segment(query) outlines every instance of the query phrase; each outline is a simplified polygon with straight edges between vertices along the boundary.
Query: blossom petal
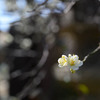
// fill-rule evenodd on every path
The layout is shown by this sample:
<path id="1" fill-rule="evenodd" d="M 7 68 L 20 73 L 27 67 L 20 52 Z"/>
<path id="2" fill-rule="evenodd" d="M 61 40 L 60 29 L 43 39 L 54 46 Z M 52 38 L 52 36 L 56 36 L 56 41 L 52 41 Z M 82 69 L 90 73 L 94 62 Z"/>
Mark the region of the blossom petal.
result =
<path id="1" fill-rule="evenodd" d="M 61 59 L 60 57 L 58 60 L 58 63 L 60 63 Z"/>
<path id="2" fill-rule="evenodd" d="M 78 61 L 78 66 L 82 66 L 83 65 L 83 61 L 78 60 L 80 61 Z"/>
<path id="3" fill-rule="evenodd" d="M 68 53 L 68 57 L 71 57 L 73 55 L 69 54 Z"/>
<path id="4" fill-rule="evenodd" d="M 62 55 L 62 58 L 67 59 L 67 56 L 66 55 Z"/>
<path id="5" fill-rule="evenodd" d="M 67 62 L 65 63 L 64 64 L 63 66 L 65 66 L 63 67 L 67 66 Z"/>
<path id="6" fill-rule="evenodd" d="M 80 58 L 76 55 L 75 55 L 72 57 L 76 60 L 78 60 Z"/>
<path id="7" fill-rule="evenodd" d="M 80 68 L 78 67 L 74 67 L 73 70 L 78 70 Z"/>
<path id="8" fill-rule="evenodd" d="M 62 67 L 64 67 L 60 64 L 57 66 Z"/>
<path id="9" fill-rule="evenodd" d="M 80 68 L 77 66 L 70 66 L 70 68 L 74 70 L 78 70 Z"/>

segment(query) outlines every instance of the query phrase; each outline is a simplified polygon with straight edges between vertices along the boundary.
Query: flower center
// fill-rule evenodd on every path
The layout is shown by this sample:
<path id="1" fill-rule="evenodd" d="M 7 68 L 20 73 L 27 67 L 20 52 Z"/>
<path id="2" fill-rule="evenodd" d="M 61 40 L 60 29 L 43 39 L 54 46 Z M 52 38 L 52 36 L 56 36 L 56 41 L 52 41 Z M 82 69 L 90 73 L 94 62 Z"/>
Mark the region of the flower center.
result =
<path id="1" fill-rule="evenodd" d="M 66 59 L 61 59 L 60 62 L 61 65 L 63 65 L 67 62 Z"/>
<path id="2" fill-rule="evenodd" d="M 74 59 L 70 60 L 70 65 L 73 66 L 75 65 L 75 61 L 73 60 Z"/>

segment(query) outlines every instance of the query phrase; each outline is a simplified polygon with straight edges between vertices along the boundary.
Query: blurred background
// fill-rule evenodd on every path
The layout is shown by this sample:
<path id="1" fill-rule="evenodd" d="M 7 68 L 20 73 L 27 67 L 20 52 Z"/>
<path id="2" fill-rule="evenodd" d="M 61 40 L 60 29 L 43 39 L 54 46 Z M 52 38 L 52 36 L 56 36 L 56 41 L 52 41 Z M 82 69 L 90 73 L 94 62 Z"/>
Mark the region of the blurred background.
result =
<path id="1" fill-rule="evenodd" d="M 57 61 L 59 57 L 63 54 L 67 55 L 69 54 L 75 54 L 79 55 L 80 59 L 83 60 L 85 56 L 98 47 L 100 40 L 100 0 L 0 0 L 0 100 L 100 100 L 100 51 L 98 51 L 92 55 L 88 57 L 84 64 L 76 73 L 72 74 L 66 67 L 59 69 Z"/>

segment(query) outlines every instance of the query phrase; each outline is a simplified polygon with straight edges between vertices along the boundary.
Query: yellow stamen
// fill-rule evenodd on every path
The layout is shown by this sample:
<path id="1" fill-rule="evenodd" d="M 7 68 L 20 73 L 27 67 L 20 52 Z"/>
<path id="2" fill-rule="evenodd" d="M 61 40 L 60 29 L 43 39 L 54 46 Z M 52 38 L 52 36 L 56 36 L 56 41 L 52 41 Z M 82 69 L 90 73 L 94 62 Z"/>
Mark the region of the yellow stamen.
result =
<path id="1" fill-rule="evenodd" d="M 68 61 L 66 59 L 62 58 L 61 57 L 58 61 L 59 64 L 63 66 L 64 66 L 64 64 Z"/>
<path id="2" fill-rule="evenodd" d="M 75 65 L 75 61 L 74 60 L 70 60 L 70 65 L 73 66 Z"/>
<path id="3" fill-rule="evenodd" d="M 75 70 L 71 69 L 69 70 L 73 73 L 77 72 Z"/>

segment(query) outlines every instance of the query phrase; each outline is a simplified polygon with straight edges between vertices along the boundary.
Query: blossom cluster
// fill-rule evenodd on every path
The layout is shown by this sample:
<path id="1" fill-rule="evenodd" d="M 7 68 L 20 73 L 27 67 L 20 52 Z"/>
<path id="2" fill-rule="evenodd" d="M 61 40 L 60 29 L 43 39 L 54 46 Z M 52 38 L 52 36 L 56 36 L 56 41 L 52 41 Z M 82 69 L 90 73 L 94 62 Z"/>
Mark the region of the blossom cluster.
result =
<path id="1" fill-rule="evenodd" d="M 73 55 L 69 54 L 68 57 L 66 55 L 62 55 L 62 57 L 58 59 L 59 67 L 68 67 L 73 74 L 77 69 L 78 71 L 79 67 L 83 65 L 83 61 L 79 60 L 79 59 L 78 55 Z"/>

